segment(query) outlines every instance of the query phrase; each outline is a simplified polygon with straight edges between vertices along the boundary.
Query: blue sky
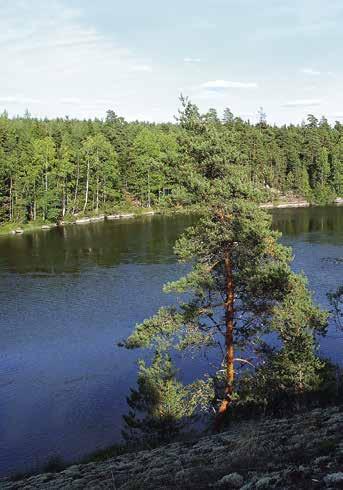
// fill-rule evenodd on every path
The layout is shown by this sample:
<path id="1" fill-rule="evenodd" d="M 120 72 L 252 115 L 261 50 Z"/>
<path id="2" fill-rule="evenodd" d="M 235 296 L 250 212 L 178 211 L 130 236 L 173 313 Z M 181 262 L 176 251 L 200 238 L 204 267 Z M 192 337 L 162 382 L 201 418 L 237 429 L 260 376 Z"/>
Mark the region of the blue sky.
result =
<path id="1" fill-rule="evenodd" d="M 309 113 L 328 116 L 329 120 L 343 119 L 342 65 L 343 43 L 343 0 L 263 0 L 175 0 L 168 2 L 153 0 L 96 0 L 0 0 L 0 111 L 5 109 L 12 115 L 21 114 L 27 109 L 36 116 L 104 117 L 107 109 L 111 109 L 130 120 L 139 119 L 162 121 L 172 120 L 177 111 L 179 93 L 187 95 L 204 110 L 214 106 L 220 114 L 225 107 L 230 107 L 236 115 L 255 120 L 259 106 L 263 107 L 271 123 L 299 122 Z"/>

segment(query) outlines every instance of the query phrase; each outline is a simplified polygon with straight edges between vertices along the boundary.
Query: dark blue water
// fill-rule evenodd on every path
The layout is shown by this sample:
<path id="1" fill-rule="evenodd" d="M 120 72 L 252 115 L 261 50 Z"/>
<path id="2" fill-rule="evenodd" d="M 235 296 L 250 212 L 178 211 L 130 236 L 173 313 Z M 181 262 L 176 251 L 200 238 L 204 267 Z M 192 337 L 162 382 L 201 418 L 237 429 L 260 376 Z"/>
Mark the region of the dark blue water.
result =
<path id="1" fill-rule="evenodd" d="M 174 300 L 161 291 L 162 284 L 181 275 L 185 267 L 176 263 L 172 248 L 177 235 L 195 219 L 187 216 L 168 217 L 160 216 L 124 222 L 110 222 L 68 227 L 0 238 L 0 475 L 43 465 L 50 458 L 57 455 L 67 460 L 73 460 L 97 449 L 110 445 L 120 437 L 121 415 L 126 412 L 126 395 L 135 381 L 137 353 L 117 348 L 116 343 L 130 333 L 134 325 L 155 312 L 158 307 Z M 285 233 L 283 241 L 294 247 L 294 269 L 305 271 L 317 300 L 325 306 L 327 292 L 343 282 L 343 264 L 336 259 L 343 258 L 343 207 L 279 210 L 274 213 L 274 225 Z M 322 353 L 342 363 L 343 341 L 332 327 L 329 335 L 321 344 Z"/>

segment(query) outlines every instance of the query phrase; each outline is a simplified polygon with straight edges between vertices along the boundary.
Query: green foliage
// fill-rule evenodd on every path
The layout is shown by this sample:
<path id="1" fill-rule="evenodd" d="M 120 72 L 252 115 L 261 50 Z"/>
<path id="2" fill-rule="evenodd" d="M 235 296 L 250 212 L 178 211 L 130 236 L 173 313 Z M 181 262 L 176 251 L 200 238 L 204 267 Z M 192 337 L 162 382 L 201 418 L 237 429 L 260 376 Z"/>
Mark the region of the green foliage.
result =
<path id="1" fill-rule="evenodd" d="M 171 307 L 172 308 L 161 308 L 156 315 L 146 320 L 141 324 L 136 326 L 135 332 L 126 340 L 125 345 L 126 348 L 131 349 L 151 346 L 156 339 L 158 346 L 165 346 L 169 338 L 175 334 L 182 323 L 182 316 L 175 308 Z"/>
<path id="2" fill-rule="evenodd" d="M 146 365 L 144 361 L 139 361 L 139 366 L 137 384 L 137 389 L 131 389 L 131 394 L 127 401 L 131 410 L 124 416 L 125 426 L 123 435 L 127 441 L 131 443 L 135 440 L 142 441 L 146 444 L 152 444 L 164 442 L 169 442 L 177 437 L 193 415 L 194 409 L 191 386 L 184 386 L 176 377 L 177 373 L 169 355 L 162 351 L 156 351 L 150 367 Z"/>
<path id="3" fill-rule="evenodd" d="M 307 163 L 301 161 L 295 149 L 290 150 L 288 156 L 275 155 L 275 167 L 266 168 L 264 163 L 268 157 L 267 149 L 263 147 L 263 134 L 270 131 L 262 114 L 258 132 L 250 135 L 256 151 L 246 159 L 253 159 L 254 167 L 250 169 L 245 160 L 239 162 L 239 153 L 232 148 L 233 135 L 225 132 L 233 123 L 230 114 L 226 113 L 223 125 L 213 111 L 201 116 L 196 106 L 182 98 L 182 109 L 179 114 L 180 134 L 178 141 L 181 158 L 180 170 L 184 187 L 194 203 L 201 207 L 201 217 L 196 225 L 186 230 L 176 243 L 175 252 L 179 261 L 191 263 L 191 270 L 183 277 L 165 286 L 165 292 L 178 294 L 178 306 L 160 309 L 154 316 L 136 327 L 124 344 L 128 348 L 178 349 L 193 357 L 205 355 L 211 362 L 211 370 L 207 373 L 199 373 L 199 378 L 192 386 L 196 409 L 208 409 L 226 397 L 228 378 L 227 367 L 228 295 L 232 293 L 234 298 L 230 319 L 233 331 L 233 349 L 239 357 L 233 360 L 237 373 L 234 394 L 230 389 L 230 403 L 238 405 L 249 400 L 266 407 L 280 396 L 295 397 L 323 389 L 325 364 L 317 357 L 315 336 L 326 334 L 327 314 L 314 305 L 305 278 L 292 272 L 290 265 L 292 259 L 291 250 L 280 244 L 278 233 L 271 230 L 271 218 L 258 204 L 267 197 L 266 187 L 276 176 L 281 186 L 283 172 L 289 170 L 288 187 L 296 185 L 306 193 L 311 194 L 310 181 L 322 188 L 326 187 L 330 172 L 328 152 L 316 147 L 317 155 L 309 151 Z M 317 124 L 310 116 L 305 135 L 317 145 L 319 135 L 313 131 Z M 261 157 L 257 157 L 256 150 L 261 144 Z"/>
<path id="4" fill-rule="evenodd" d="M 320 184 L 316 185 L 312 192 L 312 199 L 316 204 L 323 205 L 331 203 L 334 201 L 336 194 L 334 190 L 328 185 L 324 184 Z"/>
<path id="5" fill-rule="evenodd" d="M 324 118 L 320 121 L 310 114 L 306 124 L 299 126 L 269 126 L 261 110 L 261 120 L 256 126 L 235 117 L 229 109 L 225 109 L 222 120 L 213 108 L 203 115 L 188 99 L 182 98 L 177 124 L 130 123 L 109 110 L 105 120 L 81 121 L 68 119 L 40 120 L 28 115 L 9 119 L 6 113 L 0 115 L 0 222 L 25 222 L 39 219 L 56 221 L 78 213 L 96 213 L 119 205 L 179 207 L 192 207 L 201 203 L 205 205 L 215 199 L 248 198 L 257 202 L 267 201 L 284 192 L 296 194 L 318 203 L 331 202 L 343 193 L 343 125 L 337 124 L 332 128 Z"/>
<path id="6" fill-rule="evenodd" d="M 337 370 L 337 366 L 332 365 L 329 361 L 320 359 L 316 356 L 314 346 L 309 339 L 295 339 L 293 349 L 288 346 L 271 352 L 265 363 L 261 364 L 254 373 L 246 372 L 239 381 L 239 395 L 235 415 L 257 413 L 267 413 L 277 415 L 288 413 L 317 406 L 325 406 L 336 403 L 341 403 L 343 394 L 342 387 L 342 376 Z"/>
<path id="7" fill-rule="evenodd" d="M 256 204 L 242 199 L 237 199 L 225 204 L 215 203 L 194 227 L 189 228 L 177 241 L 175 251 L 180 261 L 192 263 L 191 271 L 185 276 L 165 286 L 165 291 L 178 293 L 178 307 L 160 309 L 156 315 L 137 326 L 125 343 L 128 348 L 163 346 L 167 348 L 180 350 L 192 356 L 205 355 L 211 359 L 212 369 L 203 379 L 199 372 L 199 382 L 193 386 L 198 405 L 210 407 L 214 400 L 223 398 L 225 358 L 225 303 L 227 283 L 225 261 L 229 254 L 232 264 L 235 295 L 234 328 L 234 344 L 237 355 L 237 371 L 244 378 L 247 372 L 254 383 L 237 384 L 234 400 L 238 401 L 241 396 L 262 399 L 268 404 L 276 392 L 298 394 L 317 390 L 323 381 L 322 373 L 323 364 L 316 355 L 315 334 L 325 335 L 327 323 L 327 314 L 314 305 L 304 278 L 292 272 L 290 264 L 292 258 L 290 249 L 278 243 L 279 234 L 271 230 L 271 217 Z M 249 396 L 247 386 L 251 387 Z"/>

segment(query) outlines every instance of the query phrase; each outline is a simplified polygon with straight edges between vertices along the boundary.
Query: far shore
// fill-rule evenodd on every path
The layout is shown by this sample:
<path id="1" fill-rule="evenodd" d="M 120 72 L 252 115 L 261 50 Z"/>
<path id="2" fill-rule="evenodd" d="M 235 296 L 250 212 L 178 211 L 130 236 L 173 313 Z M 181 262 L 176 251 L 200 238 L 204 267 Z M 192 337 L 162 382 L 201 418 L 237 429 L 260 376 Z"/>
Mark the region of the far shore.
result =
<path id="1" fill-rule="evenodd" d="M 122 211 L 111 214 L 101 214 L 90 216 L 78 216 L 76 215 L 69 219 L 58 221 L 57 223 L 47 222 L 31 222 L 26 224 L 20 223 L 8 223 L 0 227 L 0 235 L 22 235 L 24 232 L 42 230 L 49 230 L 56 227 L 62 227 L 68 225 L 80 225 L 101 222 L 106 220 L 110 221 L 119 220 L 125 220 L 133 218 L 150 216 L 162 213 L 160 209 L 150 209 L 143 209 L 127 212 Z"/>
<path id="2" fill-rule="evenodd" d="M 56 223 L 43 222 L 37 223 L 33 222 L 26 224 L 14 223 L 10 223 L 0 226 L 0 235 L 22 235 L 24 232 L 42 230 L 49 230 L 57 226 L 74 225 L 82 225 L 105 221 L 124 220 L 135 218 L 151 216 L 158 214 L 176 214 L 182 212 L 187 213 L 193 210 L 186 208 L 163 209 L 146 208 L 144 209 L 136 209 L 125 212 L 118 212 L 111 214 L 101 214 L 90 216 L 74 216 L 72 219 L 62 220 Z M 295 199 L 283 202 L 270 202 L 259 205 L 262 209 L 302 208 L 319 206 L 306 200 L 295 198 Z M 343 205 L 343 197 L 337 197 L 332 203 L 326 205 Z"/>
<path id="3" fill-rule="evenodd" d="M 319 204 L 310 203 L 309 201 L 302 199 L 295 199 L 290 201 L 282 202 L 273 202 L 262 204 L 261 203 L 260 207 L 265 209 L 280 208 L 278 209 L 287 208 L 311 207 L 319 206 L 317 205 Z M 324 205 L 343 205 L 343 197 L 337 197 L 332 203 L 328 203 Z"/>

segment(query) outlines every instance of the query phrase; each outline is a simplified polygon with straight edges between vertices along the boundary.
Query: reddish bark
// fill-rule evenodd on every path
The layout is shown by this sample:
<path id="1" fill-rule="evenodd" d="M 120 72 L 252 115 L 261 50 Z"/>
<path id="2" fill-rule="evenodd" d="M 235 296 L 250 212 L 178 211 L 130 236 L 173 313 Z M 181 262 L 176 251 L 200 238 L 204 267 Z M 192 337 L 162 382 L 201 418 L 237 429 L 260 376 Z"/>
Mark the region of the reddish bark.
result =
<path id="1" fill-rule="evenodd" d="M 221 429 L 223 421 L 232 401 L 233 388 L 235 376 L 234 367 L 234 283 L 232 261 L 230 254 L 228 252 L 225 258 L 226 286 L 225 318 L 226 326 L 225 344 L 226 346 L 226 384 L 224 393 L 224 397 L 219 407 L 215 422 L 215 428 L 218 432 Z"/>

